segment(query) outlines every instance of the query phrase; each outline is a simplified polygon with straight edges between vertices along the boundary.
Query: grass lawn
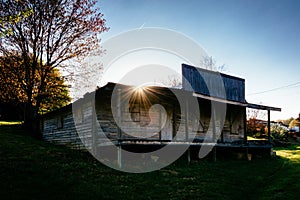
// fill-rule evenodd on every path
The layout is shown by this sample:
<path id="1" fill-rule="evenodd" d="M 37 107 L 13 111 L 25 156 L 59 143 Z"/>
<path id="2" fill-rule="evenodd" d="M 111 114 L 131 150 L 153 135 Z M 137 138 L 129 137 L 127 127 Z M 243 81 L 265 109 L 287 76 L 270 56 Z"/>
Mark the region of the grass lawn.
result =
<path id="1" fill-rule="evenodd" d="M 13 125 L 22 124 L 22 122 L 10 121 L 0 121 L 0 126 L 3 125 Z"/>
<path id="2" fill-rule="evenodd" d="M 219 159 L 216 163 L 207 159 L 201 160 L 188 165 L 185 161 L 180 160 L 166 168 L 154 172 L 142 174 L 132 174 L 119 172 L 104 166 L 87 153 L 66 148 L 62 146 L 56 146 L 30 137 L 24 134 L 20 124 L 0 123 L 0 199 L 257 199 L 299 199 L 300 193 L 300 145 L 295 145 L 285 149 L 277 149 L 278 158 L 257 158 L 251 161 Z"/>

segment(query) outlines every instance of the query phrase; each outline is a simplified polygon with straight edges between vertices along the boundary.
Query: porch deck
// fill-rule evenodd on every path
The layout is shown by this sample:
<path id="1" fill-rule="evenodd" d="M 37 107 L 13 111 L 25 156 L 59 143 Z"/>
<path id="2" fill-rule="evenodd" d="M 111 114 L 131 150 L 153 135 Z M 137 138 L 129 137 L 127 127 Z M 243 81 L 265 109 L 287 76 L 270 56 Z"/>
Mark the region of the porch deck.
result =
<path id="1" fill-rule="evenodd" d="M 266 140 L 262 140 L 248 141 L 246 144 L 242 141 L 238 141 L 231 143 L 217 143 L 209 142 L 181 141 L 159 140 L 132 139 L 131 139 L 124 139 L 122 140 L 114 141 L 107 143 L 102 143 L 97 146 L 100 147 L 109 147 L 113 145 L 117 146 L 120 150 L 124 150 L 137 153 L 146 153 L 155 151 L 164 147 L 168 145 L 174 148 L 179 147 L 186 147 L 186 151 L 185 154 L 189 163 L 191 159 L 192 160 L 199 160 L 199 152 L 201 148 L 205 146 L 210 148 L 210 152 L 208 156 L 212 158 L 215 162 L 219 158 L 225 157 L 229 155 L 236 155 L 237 158 L 247 160 L 251 160 L 253 157 L 260 156 L 270 157 L 272 154 L 272 150 L 273 146 Z"/>

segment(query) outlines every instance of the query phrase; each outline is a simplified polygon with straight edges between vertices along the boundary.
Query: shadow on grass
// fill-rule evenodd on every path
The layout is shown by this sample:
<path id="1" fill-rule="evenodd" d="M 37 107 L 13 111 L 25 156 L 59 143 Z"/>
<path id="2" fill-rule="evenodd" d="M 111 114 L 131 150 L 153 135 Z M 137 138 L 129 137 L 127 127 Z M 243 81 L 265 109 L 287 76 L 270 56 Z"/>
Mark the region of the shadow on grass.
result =
<path id="1" fill-rule="evenodd" d="M 69 149 L 63 146 L 57 146 L 37 140 L 22 133 L 21 125 L 6 125 L 0 127 L 0 196 L 4 199 L 115 199 L 231 199 L 298 199 L 300 172 L 299 165 L 287 158 L 279 157 L 266 159 L 262 158 L 257 158 L 250 162 L 244 160 L 230 159 L 220 159 L 216 162 L 212 162 L 210 158 L 204 159 L 187 164 L 185 156 L 171 165 L 158 171 L 142 174 L 132 174 L 119 172 L 102 165 L 86 152 Z"/>
<path id="2" fill-rule="evenodd" d="M 289 146 L 287 149 L 282 148 L 276 150 L 277 158 L 280 161 L 281 165 L 269 178 L 269 183 L 265 189 L 262 194 L 262 199 L 299 199 L 300 181 L 300 153 L 298 145 Z"/>

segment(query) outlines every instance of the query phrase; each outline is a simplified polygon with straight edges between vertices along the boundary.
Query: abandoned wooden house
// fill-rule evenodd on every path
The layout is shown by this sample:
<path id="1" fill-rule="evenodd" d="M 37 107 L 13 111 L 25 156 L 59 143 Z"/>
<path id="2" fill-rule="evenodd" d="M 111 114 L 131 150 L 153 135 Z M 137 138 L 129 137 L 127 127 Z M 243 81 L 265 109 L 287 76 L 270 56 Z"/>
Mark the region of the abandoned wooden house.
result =
<path id="1" fill-rule="evenodd" d="M 248 103 L 245 99 L 245 80 L 240 78 L 183 64 L 182 69 L 183 80 L 181 89 L 153 86 L 139 87 L 110 83 L 98 89 L 93 93 L 86 94 L 84 98 L 78 100 L 72 104 L 55 111 L 43 115 L 41 119 L 41 131 L 45 140 L 61 144 L 69 145 L 75 148 L 92 148 L 103 139 L 100 132 L 111 141 L 119 145 L 137 145 L 142 146 L 147 144 L 164 145 L 169 143 L 178 144 L 183 142 L 188 143 L 192 146 L 200 147 L 205 144 L 214 143 L 216 148 L 240 148 L 250 152 L 259 149 L 270 151 L 272 147 L 270 140 L 270 111 L 280 111 L 280 108 L 271 107 Z M 256 143 L 247 140 L 246 121 L 246 108 L 268 110 L 268 138 L 264 142 Z M 221 86 L 217 79 L 222 82 Z M 78 131 L 85 134 L 80 135 Z"/>

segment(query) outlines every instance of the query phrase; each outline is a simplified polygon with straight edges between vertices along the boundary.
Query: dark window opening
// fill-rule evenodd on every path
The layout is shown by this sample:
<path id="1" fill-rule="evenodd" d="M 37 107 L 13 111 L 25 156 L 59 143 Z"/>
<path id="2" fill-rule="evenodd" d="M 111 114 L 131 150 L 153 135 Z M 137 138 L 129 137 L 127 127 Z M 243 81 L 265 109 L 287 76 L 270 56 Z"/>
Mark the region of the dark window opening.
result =
<path id="1" fill-rule="evenodd" d="M 59 128 L 63 128 L 63 117 L 62 116 L 58 116 L 57 119 L 57 126 L 58 130 Z"/>

